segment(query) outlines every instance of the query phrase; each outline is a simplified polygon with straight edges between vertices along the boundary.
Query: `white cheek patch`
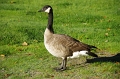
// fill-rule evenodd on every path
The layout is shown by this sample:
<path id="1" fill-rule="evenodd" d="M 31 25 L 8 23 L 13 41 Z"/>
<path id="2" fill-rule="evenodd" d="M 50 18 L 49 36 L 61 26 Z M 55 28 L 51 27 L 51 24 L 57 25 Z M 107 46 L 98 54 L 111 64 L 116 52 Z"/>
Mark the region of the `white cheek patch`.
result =
<path id="1" fill-rule="evenodd" d="M 49 13 L 51 8 L 49 7 L 45 10 L 45 12 Z"/>

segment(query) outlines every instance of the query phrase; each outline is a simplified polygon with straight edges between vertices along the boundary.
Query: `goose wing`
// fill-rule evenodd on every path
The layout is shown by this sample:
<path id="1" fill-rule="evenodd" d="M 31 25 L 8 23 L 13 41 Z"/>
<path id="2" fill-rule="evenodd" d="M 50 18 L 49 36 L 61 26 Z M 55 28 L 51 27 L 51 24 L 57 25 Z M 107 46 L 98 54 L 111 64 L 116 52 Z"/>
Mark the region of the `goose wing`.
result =
<path id="1" fill-rule="evenodd" d="M 76 39 L 71 37 L 67 35 L 59 34 L 55 34 L 54 36 L 55 40 L 59 43 L 57 44 L 60 44 L 65 47 L 70 48 L 68 49 L 74 51 L 72 52 L 85 50 L 89 51 L 93 48 L 97 48 L 95 46 L 89 45 L 86 44 L 79 41 L 80 40 L 76 40 Z"/>

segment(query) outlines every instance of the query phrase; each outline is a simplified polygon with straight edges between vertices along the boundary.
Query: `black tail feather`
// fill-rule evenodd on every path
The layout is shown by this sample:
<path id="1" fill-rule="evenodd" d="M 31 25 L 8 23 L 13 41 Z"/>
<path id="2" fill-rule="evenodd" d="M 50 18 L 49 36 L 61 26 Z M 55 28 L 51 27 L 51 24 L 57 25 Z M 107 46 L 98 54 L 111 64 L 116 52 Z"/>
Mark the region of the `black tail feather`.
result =
<path id="1" fill-rule="evenodd" d="M 87 54 L 94 57 L 98 57 L 98 55 L 94 53 L 90 52 L 87 53 Z"/>
<path id="2" fill-rule="evenodd" d="M 96 47 L 91 45 L 87 45 L 91 48 L 98 48 Z"/>

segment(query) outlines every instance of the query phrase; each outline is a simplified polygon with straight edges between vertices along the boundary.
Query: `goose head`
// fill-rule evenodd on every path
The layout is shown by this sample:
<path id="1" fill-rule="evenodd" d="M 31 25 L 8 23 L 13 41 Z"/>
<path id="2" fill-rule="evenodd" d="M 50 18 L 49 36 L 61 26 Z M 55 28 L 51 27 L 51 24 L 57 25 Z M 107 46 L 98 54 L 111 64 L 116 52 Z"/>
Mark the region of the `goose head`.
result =
<path id="1" fill-rule="evenodd" d="M 45 5 L 43 8 L 38 11 L 39 12 L 43 12 L 50 13 L 52 11 L 52 7 L 49 5 Z"/>

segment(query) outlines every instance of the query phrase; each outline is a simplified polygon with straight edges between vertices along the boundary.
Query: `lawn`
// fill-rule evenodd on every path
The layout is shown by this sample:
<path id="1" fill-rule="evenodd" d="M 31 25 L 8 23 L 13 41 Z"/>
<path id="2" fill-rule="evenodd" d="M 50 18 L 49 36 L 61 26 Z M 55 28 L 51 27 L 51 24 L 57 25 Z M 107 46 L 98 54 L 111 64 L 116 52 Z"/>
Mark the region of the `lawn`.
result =
<path id="1" fill-rule="evenodd" d="M 120 4 L 119 6 L 120 0 L 76 0 L 62 1 L 54 0 L 50 1 L 40 0 L 31 0 L 33 1 L 27 0 L 22 1 L 18 0 L 0 0 L 0 79 L 120 79 Z M 69 59 L 67 65 L 67 70 L 62 72 L 58 72 L 53 69 L 53 68 L 58 66 L 61 62 L 60 58 L 53 57 L 45 48 L 43 42 L 44 41 L 43 36 L 47 23 L 47 15 L 46 13 L 42 13 L 36 12 L 40 9 L 47 4 L 48 4 L 52 6 L 54 11 L 54 27 L 55 33 L 62 34 L 66 34 L 75 38 L 85 43 L 97 46 L 100 49 L 95 53 L 99 55 L 99 58 L 86 57 L 82 56 L 80 58 L 76 59 Z"/>

